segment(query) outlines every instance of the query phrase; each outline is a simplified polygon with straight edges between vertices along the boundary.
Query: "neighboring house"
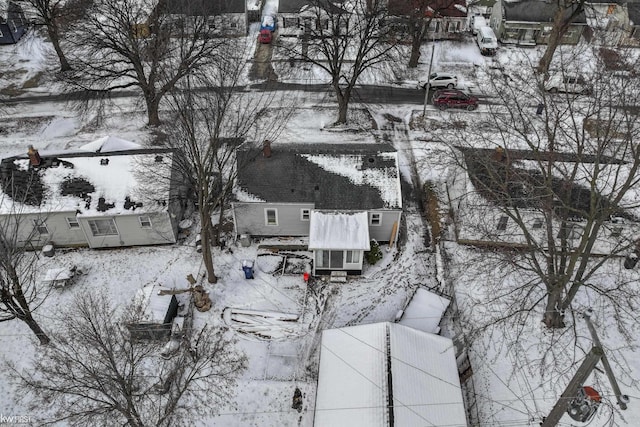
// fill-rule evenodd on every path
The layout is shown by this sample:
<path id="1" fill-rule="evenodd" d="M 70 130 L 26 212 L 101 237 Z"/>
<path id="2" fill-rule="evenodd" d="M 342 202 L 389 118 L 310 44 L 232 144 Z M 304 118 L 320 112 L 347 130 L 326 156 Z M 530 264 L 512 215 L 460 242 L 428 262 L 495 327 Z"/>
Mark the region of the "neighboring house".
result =
<path id="1" fill-rule="evenodd" d="M 515 2 L 503 0 L 497 0 L 493 8 L 490 20 L 490 25 L 501 43 L 529 46 L 547 43 L 551 32 L 554 18 L 557 8 L 557 2 L 541 0 L 524 0 Z M 586 18 L 584 13 L 580 13 L 569 26 L 568 30 L 559 43 L 563 44 L 577 44 L 586 25 Z M 571 13 L 568 9 L 567 15 Z"/>
<path id="2" fill-rule="evenodd" d="M 340 7 L 343 1 L 330 2 L 324 3 L 312 0 L 280 0 L 278 7 L 278 25 L 280 36 L 294 35 L 299 36 L 307 32 L 307 34 L 316 34 L 321 31 L 327 31 L 330 27 L 330 15 L 336 15 L 348 12 Z M 323 3 L 329 11 L 328 13 L 317 7 Z"/>
<path id="3" fill-rule="evenodd" d="M 457 39 L 461 37 L 462 33 L 468 31 L 467 9 L 465 0 L 418 0 L 417 7 L 424 10 L 424 21 L 429 23 L 429 27 L 425 35 L 425 39 L 434 39 L 438 40 L 445 39 Z M 407 32 L 406 26 L 406 22 L 412 10 L 416 7 L 416 3 L 406 0 L 389 0 L 389 13 L 391 16 L 390 20 L 399 31 Z"/>
<path id="4" fill-rule="evenodd" d="M 494 6 L 497 0 L 473 0 L 468 3 L 468 16 L 478 15 L 482 16 L 489 22 L 492 12 Z"/>
<path id="5" fill-rule="evenodd" d="M 587 24 L 595 36 L 595 41 L 600 44 L 611 45 L 619 45 L 628 34 L 629 24 L 629 16 L 625 0 L 614 1 L 610 0 L 590 0 L 585 6 L 585 12 Z"/>
<path id="6" fill-rule="evenodd" d="M 246 0 L 217 0 L 213 1 L 205 0 L 194 0 L 190 1 L 178 0 L 162 0 L 167 12 L 171 15 L 175 15 L 175 19 L 180 19 L 183 17 L 206 17 L 209 30 L 214 34 L 222 36 L 246 36 L 248 27 Z"/>
<path id="7" fill-rule="evenodd" d="M 12 1 L 6 1 L 0 0 L 0 44 L 15 44 L 25 33 L 27 29 L 27 23 L 22 9 L 20 5 Z"/>
<path id="8" fill-rule="evenodd" d="M 400 324 L 383 322 L 335 329 L 324 329 L 322 336 L 314 419 L 314 427 L 347 426 L 351 427 L 468 426 L 452 339 L 417 330 Z"/>
<path id="9" fill-rule="evenodd" d="M 538 161 L 544 161 L 544 152 L 510 150 L 507 156 L 503 150 L 460 148 L 465 167 L 452 168 L 447 184 L 450 210 L 453 216 L 455 237 L 459 243 L 485 246 L 499 246 L 526 247 L 527 243 L 522 228 L 509 213 L 521 219 L 531 237 L 541 247 L 547 247 L 547 224 L 541 204 L 545 185 L 540 184 L 541 177 Z M 581 169 L 570 186 L 563 177 L 569 171 L 573 171 L 576 159 L 569 154 L 555 153 L 553 190 L 558 194 L 566 193 L 574 212 L 589 212 L 592 192 L 589 186 L 591 178 L 587 172 L 593 167 L 599 167 L 600 184 L 605 190 L 613 185 L 604 178 L 621 179 L 630 169 L 614 159 L 599 158 L 597 165 L 584 154 L 580 160 Z M 609 220 L 604 222 L 593 248 L 593 254 L 612 254 L 637 239 L 640 223 L 636 216 L 638 212 L 622 207 L 612 207 L 605 195 L 599 195 L 597 202 L 604 208 L 613 212 Z M 577 247 L 582 236 L 585 219 L 556 203 L 553 208 L 555 217 L 551 222 L 553 234 L 559 239 L 562 231 L 571 247 Z M 635 208 L 640 194 L 631 188 L 623 200 L 624 206 Z M 564 230 L 559 229 L 564 222 Z M 496 188 L 490 191 L 486 188 Z"/>
<path id="10" fill-rule="evenodd" d="M 309 249 L 314 251 L 314 274 L 327 274 L 335 270 L 346 271 L 350 274 L 361 274 L 363 262 L 363 253 L 369 249 L 369 243 L 373 238 L 379 242 L 396 241 L 402 210 L 402 203 L 397 152 L 390 144 L 285 144 L 275 147 L 267 158 L 260 150 L 242 147 L 238 151 L 238 189 L 235 195 L 239 201 L 232 203 L 236 235 L 266 236 L 301 236 L 309 238 Z"/>
<path id="11" fill-rule="evenodd" d="M 145 149 L 105 152 L 103 144 L 86 147 L 87 151 L 65 152 L 53 154 L 41 154 L 31 147 L 28 155 L 5 158 L 0 164 L 0 181 L 3 193 L 0 197 L 0 224 L 8 234 L 17 229 L 17 244 L 36 248 L 48 244 L 56 246 L 86 246 L 98 248 L 172 243 L 176 241 L 177 226 L 183 211 L 182 194 L 173 164 L 173 151 L 158 149 Z"/>
<path id="12" fill-rule="evenodd" d="M 626 3 L 626 7 L 628 16 L 628 21 L 625 34 L 620 41 L 620 45 L 634 47 L 640 47 L 640 0 L 636 0 L 634 1 L 630 1 Z"/>

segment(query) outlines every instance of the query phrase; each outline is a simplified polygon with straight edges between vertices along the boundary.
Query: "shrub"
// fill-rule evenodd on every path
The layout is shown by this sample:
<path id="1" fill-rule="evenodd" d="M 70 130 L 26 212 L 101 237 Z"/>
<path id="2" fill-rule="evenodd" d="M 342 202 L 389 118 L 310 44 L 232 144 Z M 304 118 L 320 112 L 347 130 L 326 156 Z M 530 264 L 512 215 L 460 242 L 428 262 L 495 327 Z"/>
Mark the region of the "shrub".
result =
<path id="1" fill-rule="evenodd" d="M 383 258 L 383 254 L 377 241 L 375 240 L 371 240 L 370 245 L 371 248 L 370 251 L 365 252 L 365 258 L 369 265 L 374 265 Z"/>

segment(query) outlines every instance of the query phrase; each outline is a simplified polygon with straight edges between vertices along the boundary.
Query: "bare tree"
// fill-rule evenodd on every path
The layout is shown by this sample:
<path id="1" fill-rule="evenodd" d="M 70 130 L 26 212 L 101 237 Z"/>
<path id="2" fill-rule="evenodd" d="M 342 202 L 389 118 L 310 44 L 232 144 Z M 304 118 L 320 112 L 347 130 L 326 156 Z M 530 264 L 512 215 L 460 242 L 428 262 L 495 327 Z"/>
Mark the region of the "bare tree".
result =
<path id="1" fill-rule="evenodd" d="M 264 91 L 260 93 L 244 92 L 241 80 L 247 68 L 245 50 L 251 47 L 241 40 L 229 40 L 219 60 L 206 77 L 198 81 L 210 89 L 201 93 L 187 86 L 171 94 L 170 102 L 175 121 L 168 130 L 169 135 L 165 144 L 177 151 L 177 169 L 193 190 L 201 227 L 202 254 L 209 282 L 216 283 L 211 246 L 217 244 L 220 228 L 213 226 L 212 217 L 217 210 L 219 217 L 217 222 L 222 226 L 226 206 L 236 180 L 238 166 L 236 162 L 235 149 L 241 143 L 260 145 L 266 140 L 273 141 L 281 131 L 293 109 L 292 100 L 284 93 Z"/>
<path id="2" fill-rule="evenodd" d="M 53 407 L 53 422 L 65 421 L 73 425 L 177 426 L 191 424 L 192 418 L 214 413 L 216 407 L 230 396 L 236 378 L 246 367 L 246 357 L 234 349 L 234 341 L 226 336 L 225 330 L 206 327 L 194 332 L 190 342 L 186 342 L 169 361 L 159 357 L 162 343 L 132 341 L 121 318 L 106 294 L 80 293 L 63 315 L 52 338 L 54 343 L 35 360 L 33 369 L 28 372 L 17 372 L 25 386 L 33 407 Z"/>
<path id="3" fill-rule="evenodd" d="M 33 312 L 41 303 L 44 299 L 42 295 L 37 292 L 36 280 L 37 266 L 37 254 L 32 251 L 27 251 L 23 243 L 19 243 L 19 228 L 29 227 L 15 214 L 3 215 L 1 219 L 0 230 L 0 321 L 6 321 L 17 319 L 25 322 L 39 340 L 40 344 L 45 345 L 49 343 L 50 339 L 33 316 Z M 32 237 L 36 232 L 32 230 Z"/>
<path id="4" fill-rule="evenodd" d="M 531 312 L 540 304 L 544 305 L 543 323 L 550 328 L 563 328 L 565 313 L 571 310 L 576 295 L 581 291 L 595 292 L 607 299 L 612 306 L 633 305 L 639 294 L 628 283 L 597 279 L 602 267 L 609 259 L 638 252 L 637 225 L 640 220 L 637 209 L 640 205 L 633 192 L 640 180 L 640 151 L 637 143 L 640 130 L 636 106 L 640 98 L 640 89 L 636 80 L 618 79 L 600 64 L 588 80 L 593 83 L 589 95 L 567 94 L 550 95 L 545 92 L 541 83 L 532 85 L 528 76 L 513 76 L 514 80 L 494 79 L 494 93 L 498 94 L 504 106 L 491 107 L 491 113 L 482 119 L 483 123 L 450 131 L 445 139 L 458 141 L 456 151 L 472 187 L 464 185 L 456 197 L 458 230 L 466 229 L 467 235 L 462 239 L 471 242 L 483 242 L 502 249 L 491 253 L 493 260 L 522 273 L 522 284 L 508 295 L 513 303 L 508 312 L 500 314 L 503 320 Z M 535 106 L 529 105 L 531 99 L 538 99 L 544 108 L 534 115 Z"/>
<path id="5" fill-rule="evenodd" d="M 337 124 L 347 123 L 347 112 L 353 91 L 361 75 L 381 63 L 389 60 L 396 47 L 386 24 L 387 15 L 386 0 L 355 0 L 338 4 L 322 0 L 314 0 L 311 5 L 310 15 L 314 18 L 305 22 L 305 35 L 302 43 L 286 47 L 288 54 L 293 59 L 308 62 L 322 69 L 330 76 L 332 88 L 336 96 L 338 104 L 338 113 Z"/>
<path id="6" fill-rule="evenodd" d="M 562 39 L 567 33 L 570 26 L 579 16 L 584 14 L 585 6 L 585 0 L 556 0 L 556 9 L 554 16 L 553 23 L 544 54 L 539 60 L 537 68 L 537 72 L 546 76 L 548 73 L 550 65 L 556 50 Z"/>
<path id="7" fill-rule="evenodd" d="M 37 23 L 45 26 L 50 40 L 58 57 L 60 64 L 60 70 L 64 72 L 72 69 L 61 46 L 62 28 L 68 26 L 75 21 L 83 16 L 88 3 L 81 0 L 23 0 L 33 8 L 37 19 Z"/>
<path id="8" fill-rule="evenodd" d="M 225 44 L 226 40 L 218 38 L 208 23 L 205 3 L 196 1 L 184 2 L 172 2 L 152 0 L 117 0 L 111 1 L 97 0 L 85 19 L 74 27 L 72 58 L 73 72 L 64 77 L 72 87 L 86 90 L 91 100 L 94 96 L 107 97 L 111 91 L 132 88 L 139 88 L 145 104 L 149 125 L 155 126 L 160 123 L 159 109 L 162 98 L 189 74 L 195 74 L 216 60 L 218 47 Z M 171 5 L 180 5 L 177 11 Z"/>
<path id="9" fill-rule="evenodd" d="M 31 196 L 39 187 L 38 175 L 33 169 L 23 170 L 15 170 L 3 167 L 1 172 L 0 181 L 2 189 L 7 196 L 0 195 L 0 207 L 3 211 L 0 215 L 0 321 L 7 321 L 17 319 L 26 323 L 36 336 L 42 345 L 48 344 L 50 339 L 33 316 L 33 313 L 44 300 L 46 295 L 38 292 L 37 279 L 37 267 L 38 255 L 30 245 L 35 242 L 38 231 L 38 224 L 44 220 L 39 214 L 27 215 L 20 211 L 20 206 L 31 203 Z"/>
<path id="10" fill-rule="evenodd" d="M 408 64 L 409 69 L 417 67 L 420 57 L 420 50 L 434 19 L 442 18 L 442 12 L 453 7 L 455 0 L 416 0 L 411 2 L 401 1 L 389 1 L 389 15 L 398 17 L 403 29 L 397 37 L 404 37 L 405 27 L 411 43 L 411 51 Z"/>

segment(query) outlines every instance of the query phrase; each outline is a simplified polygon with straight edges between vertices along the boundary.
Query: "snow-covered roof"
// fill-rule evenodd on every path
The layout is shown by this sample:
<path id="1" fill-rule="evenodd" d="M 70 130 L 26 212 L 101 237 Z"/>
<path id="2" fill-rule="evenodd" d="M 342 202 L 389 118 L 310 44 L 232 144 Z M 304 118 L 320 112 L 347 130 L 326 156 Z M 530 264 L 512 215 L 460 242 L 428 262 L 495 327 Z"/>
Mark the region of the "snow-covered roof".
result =
<path id="1" fill-rule="evenodd" d="M 82 146 L 79 149 L 89 151 L 99 153 L 132 150 L 141 149 L 142 145 L 113 136 L 105 136 Z"/>
<path id="2" fill-rule="evenodd" d="M 389 144 L 279 144 L 273 143 L 271 157 L 266 157 L 257 149 L 243 148 L 238 151 L 238 186 L 242 191 L 237 194 L 239 201 L 254 201 L 258 199 L 268 202 L 283 203 L 313 202 L 318 209 L 362 210 L 373 209 L 398 209 L 402 207 L 402 201 L 397 151 Z M 248 200 L 243 197 L 248 194 L 252 197 Z"/>
<path id="3" fill-rule="evenodd" d="M 520 0 L 516 1 L 507 1 L 503 2 L 503 16 L 506 21 L 545 23 L 552 25 L 553 20 L 557 7 L 554 2 L 550 2 L 535 0 Z M 571 25 L 577 25 L 586 23 L 586 18 L 583 11 L 571 20 Z M 568 17 L 578 5 L 577 4 L 573 4 L 563 13 Z"/>
<path id="4" fill-rule="evenodd" d="M 413 297 L 405 309 L 399 323 L 406 326 L 422 331 L 436 334 L 440 332 L 440 322 L 450 302 L 450 300 L 420 287 L 416 291 Z"/>
<path id="5" fill-rule="evenodd" d="M 16 212 L 21 213 L 46 213 L 75 211 L 79 215 L 107 215 L 166 211 L 169 200 L 172 152 L 168 150 L 133 150 L 124 152 L 106 153 L 70 152 L 53 156 L 43 155 L 40 167 L 31 167 L 29 158 L 22 156 L 3 159 L 0 168 L 4 194 L 0 198 L 0 213 Z"/>
<path id="6" fill-rule="evenodd" d="M 368 228 L 368 216 L 367 212 L 357 212 L 353 213 L 339 212 L 321 212 L 313 210 L 310 216 L 309 249 L 313 250 L 320 249 L 343 250 L 370 250 L 370 242 Z"/>
<path id="7" fill-rule="evenodd" d="M 419 331 L 403 325 L 391 323 L 377 323 L 322 331 L 322 338 L 319 376 L 315 412 L 315 427 L 346 426 L 352 427 L 399 426 L 441 426 L 446 425 L 465 426 L 467 423 L 452 341 L 447 338 Z"/>
<path id="8" fill-rule="evenodd" d="M 136 320 L 139 322 L 147 322 L 151 323 L 162 324 L 165 322 L 173 296 L 171 295 L 161 295 L 158 293 L 162 290 L 168 290 L 168 288 L 156 283 L 148 283 L 143 288 L 139 289 L 134 298 L 134 305 L 139 311 L 140 317 Z"/>

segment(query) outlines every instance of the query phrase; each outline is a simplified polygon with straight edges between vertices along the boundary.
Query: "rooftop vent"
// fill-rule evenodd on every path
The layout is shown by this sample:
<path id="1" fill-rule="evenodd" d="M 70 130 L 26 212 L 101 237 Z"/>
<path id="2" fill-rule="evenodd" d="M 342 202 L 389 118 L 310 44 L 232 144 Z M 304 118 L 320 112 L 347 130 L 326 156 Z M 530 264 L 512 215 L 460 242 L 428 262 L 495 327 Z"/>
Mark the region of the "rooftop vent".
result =
<path id="1" fill-rule="evenodd" d="M 100 165 L 108 165 L 109 163 L 109 159 L 107 158 L 102 158 L 104 159 L 100 159 Z"/>
<path id="2" fill-rule="evenodd" d="M 159 155 L 156 155 L 155 158 L 155 163 L 159 163 L 163 162 L 163 156 Z"/>

